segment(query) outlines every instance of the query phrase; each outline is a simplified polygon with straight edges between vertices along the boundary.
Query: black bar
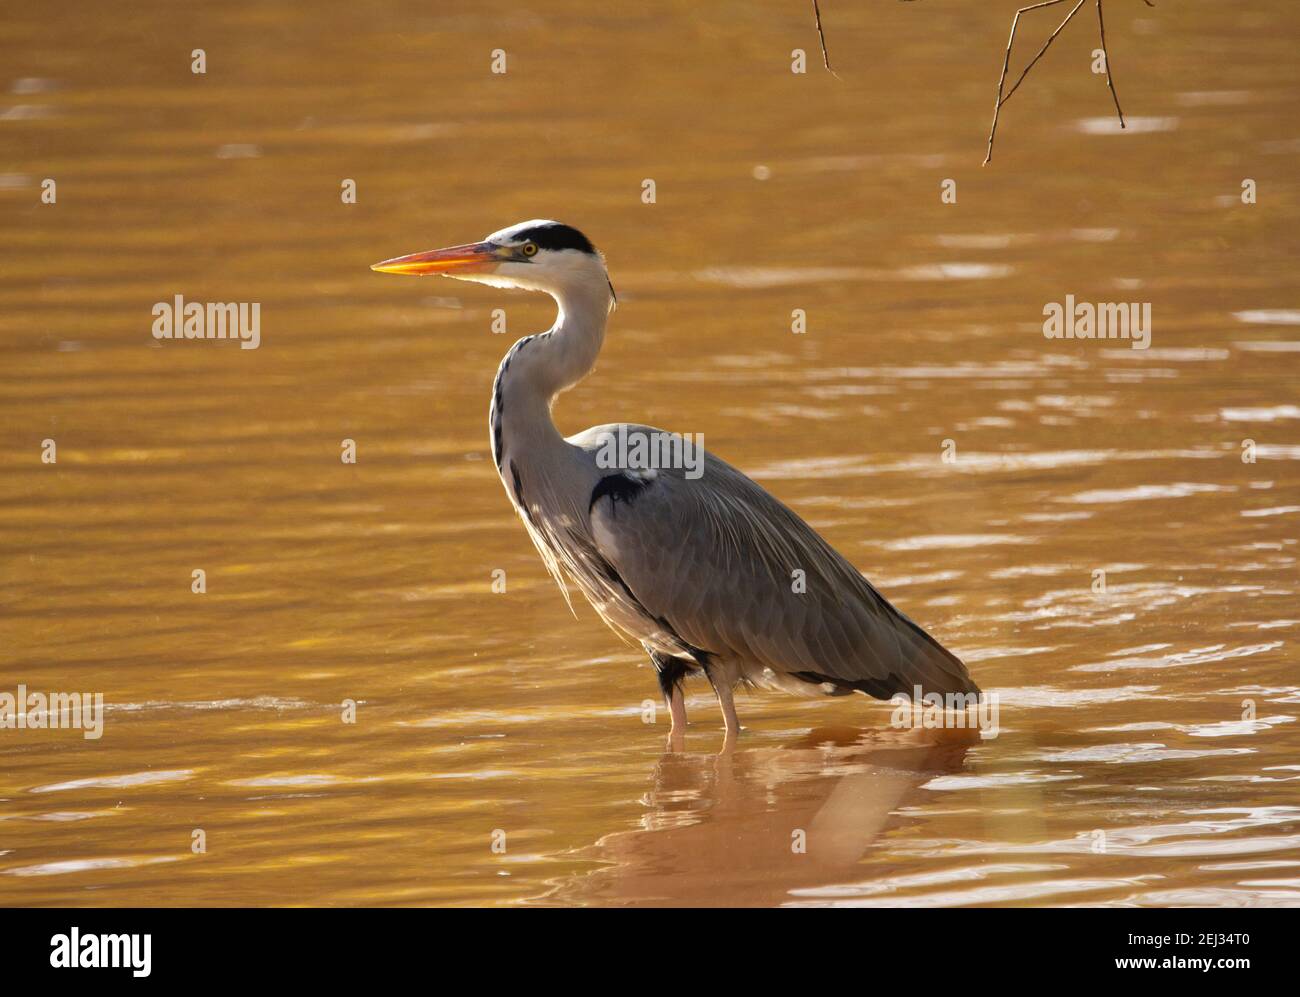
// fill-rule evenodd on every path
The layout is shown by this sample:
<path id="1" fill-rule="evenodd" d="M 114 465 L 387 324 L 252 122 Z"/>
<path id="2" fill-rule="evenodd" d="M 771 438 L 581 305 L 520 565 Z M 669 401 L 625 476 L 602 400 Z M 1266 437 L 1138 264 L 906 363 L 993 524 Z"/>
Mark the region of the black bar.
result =
<path id="1" fill-rule="evenodd" d="M 749 925 L 743 912 L 709 912 L 707 924 L 696 916 L 557 911 L 206 909 L 152 910 L 0 910 L 0 957 L 8 984 L 28 979 L 82 985 L 113 981 L 117 985 L 258 984 L 328 985 L 333 991 L 350 981 L 371 986 L 396 974 L 416 974 L 413 979 L 451 983 L 450 973 L 496 987 L 513 978 L 536 987 L 555 972 L 569 979 L 597 978 L 618 986 L 620 963 L 628 981 L 698 965 L 734 982 L 764 971 L 774 958 L 796 973 L 808 958 L 841 962 L 847 955 L 861 974 L 889 968 L 915 973 L 937 972 L 956 981 L 972 969 L 1069 984 L 1102 978 L 1182 983 L 1196 976 L 1227 984 L 1243 983 L 1262 970 L 1273 980 L 1287 966 L 1280 915 L 1236 910 L 1151 910 L 847 911 L 820 916 L 814 926 L 789 919 L 816 915 L 771 914 L 768 925 Z M 149 935 L 148 976 L 136 976 L 133 967 L 55 968 L 62 937 L 70 943 L 74 927 L 82 948 L 111 956 L 115 950 L 143 956 L 143 936 Z M 102 936 L 140 935 L 136 948 L 99 945 Z M 671 916 L 674 921 L 646 924 L 641 917 Z M 773 942 L 770 951 L 752 943 L 765 936 Z"/>

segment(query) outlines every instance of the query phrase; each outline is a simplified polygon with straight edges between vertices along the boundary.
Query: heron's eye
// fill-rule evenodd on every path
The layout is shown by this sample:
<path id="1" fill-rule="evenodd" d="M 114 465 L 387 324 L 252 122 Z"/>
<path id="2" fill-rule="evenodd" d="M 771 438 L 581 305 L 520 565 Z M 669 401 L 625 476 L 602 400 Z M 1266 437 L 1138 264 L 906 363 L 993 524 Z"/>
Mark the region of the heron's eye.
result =
<path id="1" fill-rule="evenodd" d="M 533 256 L 538 252 L 538 247 L 532 243 L 524 244 L 521 249 L 522 254 L 529 258 Z"/>

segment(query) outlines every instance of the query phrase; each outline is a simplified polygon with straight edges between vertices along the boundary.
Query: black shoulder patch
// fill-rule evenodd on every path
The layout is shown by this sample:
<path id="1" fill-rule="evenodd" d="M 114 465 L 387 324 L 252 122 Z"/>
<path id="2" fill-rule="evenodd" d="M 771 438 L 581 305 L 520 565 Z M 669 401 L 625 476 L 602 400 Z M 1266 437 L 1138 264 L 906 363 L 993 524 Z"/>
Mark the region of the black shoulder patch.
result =
<path id="1" fill-rule="evenodd" d="M 576 250 L 595 255 L 596 249 L 585 235 L 573 227 L 559 223 L 535 226 L 516 234 L 515 239 L 532 242 L 542 249 L 551 250 Z"/>
<path id="2" fill-rule="evenodd" d="M 616 507 L 619 502 L 630 504 L 648 486 L 650 482 L 635 479 L 620 472 L 602 477 L 593 489 L 589 505 L 589 514 L 600 499 L 606 496 L 610 497 L 612 505 Z"/>

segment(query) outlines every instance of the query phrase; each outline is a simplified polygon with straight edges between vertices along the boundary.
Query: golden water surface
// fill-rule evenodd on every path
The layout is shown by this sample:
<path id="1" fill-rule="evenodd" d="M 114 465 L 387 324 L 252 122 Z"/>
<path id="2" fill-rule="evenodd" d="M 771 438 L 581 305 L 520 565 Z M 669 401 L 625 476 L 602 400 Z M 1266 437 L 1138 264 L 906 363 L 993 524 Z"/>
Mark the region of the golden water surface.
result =
<path id="1" fill-rule="evenodd" d="M 0 33 L 0 690 L 102 692 L 105 731 L 0 729 L 0 903 L 44 905 L 995 904 L 1300 904 L 1300 284 L 1295 263 L 1300 233 L 1300 5 L 1105 2 L 1112 70 L 1130 125 L 1120 132 L 1104 77 L 1091 72 L 1097 20 L 1088 4 L 1004 109 L 992 164 L 980 167 L 1014 1 L 821 4 L 837 80 L 822 68 L 810 11 L 802 0 L 619 3 L 130 3 L 13 7 Z M 576 224 L 604 250 L 620 300 L 597 373 L 555 407 L 564 431 L 625 419 L 693 433 L 796 509 L 910 615 L 958 653 L 1001 706 L 998 737 L 973 740 L 891 727 L 889 705 L 859 697 L 807 701 L 756 691 L 738 700 L 746 732 L 727 754 L 708 685 L 689 686 L 686 752 L 665 752 L 666 715 L 645 723 L 654 670 L 581 604 L 571 617 L 507 503 L 489 457 L 485 416 L 493 373 L 509 342 L 552 322 L 549 298 L 369 272 L 377 259 L 466 241 L 534 216 Z M 260 303 L 261 345 L 153 339 L 152 306 L 184 299 Z M 1066 300 L 1151 304 L 1151 345 L 1044 338 L 1043 306 Z M 1034 53 L 1061 15 L 1027 14 L 1012 69 Z"/>

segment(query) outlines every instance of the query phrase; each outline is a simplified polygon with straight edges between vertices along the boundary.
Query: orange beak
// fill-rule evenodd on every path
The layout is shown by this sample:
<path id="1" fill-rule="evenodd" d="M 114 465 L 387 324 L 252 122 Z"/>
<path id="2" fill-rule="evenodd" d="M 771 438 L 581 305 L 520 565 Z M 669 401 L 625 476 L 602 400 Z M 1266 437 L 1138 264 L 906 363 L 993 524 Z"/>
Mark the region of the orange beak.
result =
<path id="1" fill-rule="evenodd" d="M 484 242 L 458 246 L 394 258 L 372 265 L 371 269 L 378 272 L 414 275 L 449 274 L 480 271 L 503 261 L 497 247 L 490 243 Z"/>

